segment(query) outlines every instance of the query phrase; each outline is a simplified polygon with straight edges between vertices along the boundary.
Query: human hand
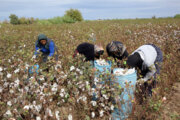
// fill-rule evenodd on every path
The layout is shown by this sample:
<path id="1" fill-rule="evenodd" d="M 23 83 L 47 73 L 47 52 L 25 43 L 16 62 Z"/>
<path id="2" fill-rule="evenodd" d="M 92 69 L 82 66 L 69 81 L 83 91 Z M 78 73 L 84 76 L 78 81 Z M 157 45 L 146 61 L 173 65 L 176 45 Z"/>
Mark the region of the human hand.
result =
<path id="1" fill-rule="evenodd" d="M 95 72 L 96 70 L 95 66 L 93 69 L 92 67 L 92 72 Z"/>

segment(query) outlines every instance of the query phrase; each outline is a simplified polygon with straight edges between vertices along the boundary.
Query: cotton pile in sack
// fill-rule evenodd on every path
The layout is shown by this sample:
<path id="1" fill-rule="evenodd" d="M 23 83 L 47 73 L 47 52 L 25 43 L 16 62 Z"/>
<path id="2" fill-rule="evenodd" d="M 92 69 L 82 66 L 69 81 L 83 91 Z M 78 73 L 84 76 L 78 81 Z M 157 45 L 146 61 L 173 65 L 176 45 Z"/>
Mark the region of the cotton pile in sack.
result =
<path id="1" fill-rule="evenodd" d="M 114 73 L 116 76 L 122 76 L 131 74 L 135 72 L 135 68 L 129 69 L 125 68 L 127 69 L 119 68 L 117 69 L 116 70 Z"/>
<path id="2" fill-rule="evenodd" d="M 98 59 L 100 60 L 96 60 L 97 64 L 101 66 L 106 66 L 110 64 L 104 60 L 106 59 Z"/>

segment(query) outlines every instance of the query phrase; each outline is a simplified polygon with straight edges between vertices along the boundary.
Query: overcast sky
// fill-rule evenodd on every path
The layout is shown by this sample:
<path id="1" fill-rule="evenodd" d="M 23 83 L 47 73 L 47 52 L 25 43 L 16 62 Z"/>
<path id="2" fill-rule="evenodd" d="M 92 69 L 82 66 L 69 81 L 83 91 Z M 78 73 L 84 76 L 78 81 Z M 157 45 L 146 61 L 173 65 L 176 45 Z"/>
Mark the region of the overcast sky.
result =
<path id="1" fill-rule="evenodd" d="M 15 14 L 19 17 L 31 17 L 43 19 L 46 18 L 50 18 L 58 16 L 63 16 L 66 10 L 70 9 L 71 8 L 80 10 L 82 14 L 84 19 L 88 20 L 105 19 L 114 19 L 119 18 L 117 19 L 132 18 L 150 18 L 153 16 L 159 17 L 163 17 L 174 16 L 174 15 L 179 13 L 180 15 L 180 0 L 0 0 L 0 20 L 4 20 L 8 18 L 10 14 Z"/>

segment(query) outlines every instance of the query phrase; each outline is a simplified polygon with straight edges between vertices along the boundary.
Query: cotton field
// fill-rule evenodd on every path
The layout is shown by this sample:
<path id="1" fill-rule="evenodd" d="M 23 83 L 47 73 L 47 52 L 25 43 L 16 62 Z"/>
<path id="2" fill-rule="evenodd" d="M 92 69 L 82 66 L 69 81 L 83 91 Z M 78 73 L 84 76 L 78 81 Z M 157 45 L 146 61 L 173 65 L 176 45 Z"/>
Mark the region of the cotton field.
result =
<path id="1" fill-rule="evenodd" d="M 122 93 L 122 89 L 115 83 L 110 87 L 109 81 L 106 81 L 109 75 L 103 75 L 98 78 L 95 77 L 91 62 L 83 62 L 85 57 L 81 56 L 76 58 L 72 58 L 73 53 L 77 45 L 84 41 L 92 43 L 101 42 L 104 48 L 110 41 L 114 40 L 123 42 L 126 46 L 129 53 L 133 52 L 137 48 L 142 45 L 148 43 L 154 43 L 162 49 L 164 57 L 163 66 L 160 76 L 158 76 L 158 85 L 156 89 L 154 89 L 155 93 L 151 99 L 153 102 L 146 103 L 142 105 L 135 104 L 136 108 L 133 115 L 128 117 L 131 119 L 141 119 L 151 117 L 150 119 L 156 119 L 158 115 L 156 110 L 154 110 L 154 104 L 161 103 L 166 99 L 166 88 L 170 89 L 172 84 L 180 78 L 179 68 L 180 46 L 180 20 L 176 19 L 160 19 L 154 20 L 148 19 L 146 20 L 117 20 L 93 21 L 70 24 L 58 25 L 49 25 L 45 26 L 41 25 L 19 25 L 1 24 L 0 33 L 0 105 L 0 119 L 6 120 L 7 119 L 28 120 L 32 119 L 37 120 L 88 120 L 92 119 L 96 120 L 105 119 L 111 119 L 114 108 L 123 103 L 123 99 L 120 103 L 113 104 L 114 100 L 120 99 L 118 95 Z M 46 64 L 39 62 L 42 60 L 35 61 L 31 60 L 34 53 L 36 37 L 41 33 L 46 34 L 49 38 L 53 39 L 58 47 L 59 55 L 58 61 L 53 60 L 53 59 Z M 107 60 L 112 61 L 113 68 L 117 67 L 115 62 L 112 58 L 108 58 L 106 51 L 101 60 L 97 61 L 99 65 L 108 65 Z M 35 64 L 39 64 L 40 66 L 39 73 L 29 74 L 28 69 Z M 118 75 L 130 74 L 136 70 L 134 69 L 120 69 L 115 73 Z M 99 84 L 99 82 L 103 81 L 105 80 L 104 84 Z M 146 105 L 146 109 L 143 111 L 142 107 Z M 160 109 L 163 106 L 159 106 Z"/>

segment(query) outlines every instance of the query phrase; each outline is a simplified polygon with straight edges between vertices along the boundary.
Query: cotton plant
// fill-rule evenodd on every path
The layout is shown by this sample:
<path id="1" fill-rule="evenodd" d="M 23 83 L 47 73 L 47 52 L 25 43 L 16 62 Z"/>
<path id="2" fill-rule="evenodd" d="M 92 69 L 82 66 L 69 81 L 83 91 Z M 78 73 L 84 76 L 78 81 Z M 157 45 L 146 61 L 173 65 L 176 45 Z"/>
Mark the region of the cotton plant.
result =
<path id="1" fill-rule="evenodd" d="M 114 110 L 111 110 L 110 108 L 112 104 L 105 104 L 102 102 L 107 102 L 111 99 L 110 97 L 110 93 L 115 91 L 117 89 L 112 89 L 112 91 L 110 87 L 108 87 L 109 83 L 107 82 L 106 82 L 103 84 L 98 84 L 105 79 L 106 79 L 107 75 L 104 75 L 99 78 L 96 77 L 94 81 L 92 80 L 94 77 L 93 73 L 94 74 L 91 70 L 92 68 L 86 66 L 92 66 L 88 64 L 90 63 L 83 63 L 83 68 L 80 62 L 78 60 L 78 64 L 71 64 L 70 69 L 70 70 L 67 80 L 68 78 L 68 82 L 69 90 L 73 89 L 73 92 L 70 92 L 70 99 L 74 94 L 76 97 L 76 103 L 77 101 L 76 107 L 78 104 L 82 104 L 88 107 L 90 111 L 92 111 L 103 110 L 104 112 L 101 111 L 101 115 L 103 118 L 105 110 L 108 114 L 109 113 Z M 80 74 L 79 71 L 83 71 L 83 73 L 88 73 L 81 76 Z M 87 105 L 84 103 L 88 102 L 91 104 Z M 94 89 L 93 86 L 95 83 L 96 87 Z M 78 78 L 76 77 L 78 73 L 78 75 L 80 75 Z M 96 100 L 92 100 L 94 99 L 95 96 Z M 91 80 L 91 81 L 88 80 L 92 79 Z M 87 92 L 88 94 L 88 95 L 86 94 Z M 91 116 L 91 114 L 88 115 Z M 75 61 L 74 63 L 76 63 Z M 99 114 L 98 112 L 97 114 Z"/>

